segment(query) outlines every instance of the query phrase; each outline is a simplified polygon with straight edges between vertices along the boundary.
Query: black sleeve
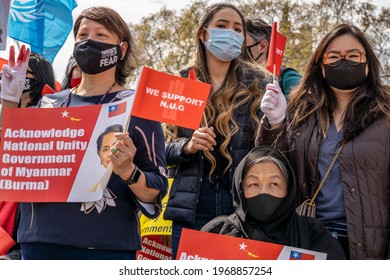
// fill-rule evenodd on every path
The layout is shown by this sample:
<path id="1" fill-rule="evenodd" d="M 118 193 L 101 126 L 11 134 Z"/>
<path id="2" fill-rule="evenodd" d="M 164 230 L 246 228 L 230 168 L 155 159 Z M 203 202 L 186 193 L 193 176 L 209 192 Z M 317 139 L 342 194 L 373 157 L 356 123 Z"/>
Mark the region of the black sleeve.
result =
<path id="1" fill-rule="evenodd" d="M 153 121 L 147 120 L 132 116 L 131 122 L 129 128 L 129 134 L 133 141 L 137 149 L 136 155 L 133 162 L 142 170 L 146 178 L 147 186 L 153 188 L 160 190 L 160 194 L 158 199 L 154 206 L 155 210 L 155 214 L 151 215 L 148 211 L 145 211 L 144 207 L 136 201 L 143 214 L 150 218 L 153 218 L 158 216 L 162 208 L 161 203 L 162 198 L 166 195 L 168 184 L 166 168 L 165 151 L 165 145 L 163 133 L 160 123 Z"/>
<path id="2" fill-rule="evenodd" d="M 345 254 L 341 245 L 338 240 L 331 235 L 331 234 L 320 221 L 313 218 L 309 218 L 307 222 L 308 222 L 310 229 L 310 235 L 309 250 L 327 253 L 327 260 L 345 260 L 346 258 Z"/>

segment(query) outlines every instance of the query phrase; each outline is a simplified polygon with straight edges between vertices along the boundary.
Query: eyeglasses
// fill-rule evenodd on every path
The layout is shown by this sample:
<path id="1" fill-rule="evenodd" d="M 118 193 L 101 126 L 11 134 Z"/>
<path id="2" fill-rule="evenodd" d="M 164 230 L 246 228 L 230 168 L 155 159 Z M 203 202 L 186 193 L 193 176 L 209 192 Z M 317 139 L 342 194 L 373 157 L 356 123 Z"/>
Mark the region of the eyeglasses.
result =
<path id="1" fill-rule="evenodd" d="M 323 59 L 323 63 L 332 67 L 336 67 L 337 66 L 341 63 L 342 59 L 345 59 L 346 63 L 352 66 L 356 66 L 361 63 L 362 60 L 365 53 L 361 51 L 357 50 L 350 50 L 352 51 L 347 51 L 345 55 L 341 55 L 341 53 L 336 51 L 331 51 L 327 53 L 324 54 Z"/>

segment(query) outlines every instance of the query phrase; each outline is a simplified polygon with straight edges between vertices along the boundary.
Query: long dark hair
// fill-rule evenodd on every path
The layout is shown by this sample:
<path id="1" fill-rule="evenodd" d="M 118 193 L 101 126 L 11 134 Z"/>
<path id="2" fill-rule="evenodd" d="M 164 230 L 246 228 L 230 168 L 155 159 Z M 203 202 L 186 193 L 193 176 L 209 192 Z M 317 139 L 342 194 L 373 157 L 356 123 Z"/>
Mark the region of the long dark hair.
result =
<path id="1" fill-rule="evenodd" d="M 366 81 L 354 94 L 352 99 L 346 109 L 343 125 L 343 132 L 345 140 L 350 140 L 371 123 L 379 118 L 385 117 L 389 126 L 390 124 L 390 88 L 384 85 L 381 79 L 382 68 L 370 41 L 362 31 L 356 26 L 349 24 L 340 24 L 323 37 L 314 53 L 310 59 L 302 80 L 297 89 L 292 92 L 287 109 L 290 120 L 290 128 L 292 129 L 297 127 L 307 119 L 312 114 L 319 114 L 319 120 L 323 134 L 325 135 L 328 129 L 330 120 L 330 113 L 334 111 L 337 105 L 335 96 L 331 93 L 331 89 L 323 77 L 321 67 L 323 56 L 329 44 L 336 38 L 345 34 L 349 34 L 356 38 L 364 47 L 369 71 Z"/>
<path id="2" fill-rule="evenodd" d="M 63 91 L 65 89 L 71 88 L 72 71 L 75 66 L 77 66 L 77 63 L 73 55 L 69 58 L 68 63 L 65 72 L 65 76 L 63 80 L 61 86 Z"/>
<path id="3" fill-rule="evenodd" d="M 42 56 L 36 53 L 31 53 L 28 65 L 32 72 L 36 80 L 36 86 L 29 94 L 30 96 L 30 100 L 26 107 L 34 106 L 38 103 L 42 96 L 42 91 L 45 85 L 49 85 L 53 89 L 55 89 L 55 80 L 54 71 L 51 63 Z"/>

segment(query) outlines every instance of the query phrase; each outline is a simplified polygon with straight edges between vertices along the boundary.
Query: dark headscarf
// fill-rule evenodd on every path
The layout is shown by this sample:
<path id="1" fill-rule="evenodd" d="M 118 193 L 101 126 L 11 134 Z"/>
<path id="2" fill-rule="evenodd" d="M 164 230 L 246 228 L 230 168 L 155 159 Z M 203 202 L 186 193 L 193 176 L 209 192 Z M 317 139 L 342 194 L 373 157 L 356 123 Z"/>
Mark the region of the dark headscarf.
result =
<path id="1" fill-rule="evenodd" d="M 233 195 L 235 211 L 236 215 L 244 222 L 242 224 L 250 239 L 258 240 L 286 245 L 297 247 L 302 247 L 303 243 L 307 243 L 310 238 L 310 234 L 306 224 L 298 216 L 295 211 L 296 207 L 297 184 L 294 172 L 291 165 L 286 157 L 278 150 L 268 146 L 261 146 L 255 148 L 245 157 L 241 161 L 234 174 L 234 191 Z M 241 187 L 243 169 L 246 161 L 252 155 L 254 151 L 262 151 L 262 156 L 269 156 L 278 160 L 286 167 L 288 174 L 288 192 L 282 204 L 273 214 L 266 223 L 261 223 L 246 215 L 246 200 L 244 196 L 242 186 Z M 301 230 L 298 230 L 299 226 Z"/>

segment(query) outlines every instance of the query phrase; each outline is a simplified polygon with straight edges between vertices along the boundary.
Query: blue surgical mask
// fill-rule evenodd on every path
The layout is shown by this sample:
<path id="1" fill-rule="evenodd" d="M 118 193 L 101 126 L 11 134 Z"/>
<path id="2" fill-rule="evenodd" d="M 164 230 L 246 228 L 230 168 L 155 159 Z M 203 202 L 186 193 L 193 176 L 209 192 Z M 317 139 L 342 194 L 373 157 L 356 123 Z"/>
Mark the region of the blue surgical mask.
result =
<path id="1" fill-rule="evenodd" d="M 206 29 L 209 34 L 210 40 L 204 42 L 205 47 L 215 56 L 219 59 L 223 61 L 230 61 L 236 58 L 240 55 L 242 46 L 244 40 L 244 36 L 231 29 L 224 29 L 214 28 L 209 30 Z"/>

